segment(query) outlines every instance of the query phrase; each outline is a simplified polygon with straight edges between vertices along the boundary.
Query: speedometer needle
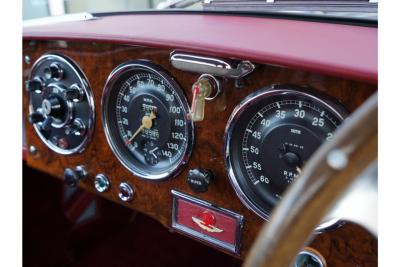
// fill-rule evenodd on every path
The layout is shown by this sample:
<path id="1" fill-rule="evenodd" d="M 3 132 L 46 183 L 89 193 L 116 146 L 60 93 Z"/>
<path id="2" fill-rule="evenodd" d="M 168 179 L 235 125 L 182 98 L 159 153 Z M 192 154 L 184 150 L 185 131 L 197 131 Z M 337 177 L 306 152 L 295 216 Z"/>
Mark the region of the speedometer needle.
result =
<path id="1" fill-rule="evenodd" d="M 156 117 L 156 116 L 153 110 L 150 115 L 150 116 L 145 115 L 142 119 L 142 123 L 141 125 L 127 142 L 128 143 L 130 143 L 142 130 L 146 128 L 146 129 L 150 129 L 151 128 L 153 123 L 152 122 Z"/>

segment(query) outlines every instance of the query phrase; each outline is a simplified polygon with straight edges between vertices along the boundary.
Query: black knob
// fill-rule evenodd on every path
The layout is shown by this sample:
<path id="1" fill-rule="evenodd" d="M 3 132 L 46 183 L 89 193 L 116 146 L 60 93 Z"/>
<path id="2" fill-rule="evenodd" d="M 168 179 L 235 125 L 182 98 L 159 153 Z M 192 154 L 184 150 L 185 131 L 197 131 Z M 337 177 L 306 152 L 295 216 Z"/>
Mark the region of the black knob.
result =
<path id="1" fill-rule="evenodd" d="M 67 167 L 64 171 L 64 180 L 67 185 L 71 187 L 75 187 L 78 185 L 79 181 L 85 179 L 87 175 L 87 173 L 84 168 L 83 166 L 79 166 L 74 169 L 68 168 Z"/>
<path id="2" fill-rule="evenodd" d="M 58 64 L 54 63 L 53 62 L 50 66 L 45 68 L 44 71 L 44 75 L 46 79 L 54 79 L 59 80 L 62 78 L 63 72 L 63 71 Z"/>
<path id="3" fill-rule="evenodd" d="M 38 92 L 42 91 L 42 83 L 40 81 L 36 80 L 27 80 L 25 83 L 25 88 L 27 92 Z"/>
<path id="4" fill-rule="evenodd" d="M 34 112 L 30 114 L 29 115 L 29 121 L 32 125 L 33 124 L 44 121 L 45 119 L 45 118 L 42 113 L 38 112 Z"/>
<path id="5" fill-rule="evenodd" d="M 81 100 L 82 98 L 82 91 L 77 85 L 73 85 L 65 91 L 65 97 L 67 100 L 77 102 Z"/>
<path id="6" fill-rule="evenodd" d="M 62 110 L 62 106 L 60 101 L 57 96 L 52 96 L 48 98 L 47 98 L 42 101 L 42 109 L 45 114 L 49 116 L 53 116 L 58 117 L 63 114 Z"/>
<path id="7" fill-rule="evenodd" d="M 65 130 L 65 134 L 68 135 L 82 136 L 85 134 L 86 128 L 84 123 L 79 119 L 75 119 L 71 124 L 67 126 Z"/>
<path id="8" fill-rule="evenodd" d="M 299 167 L 303 164 L 301 164 L 301 160 L 299 156 L 296 153 L 292 152 L 286 152 L 282 157 L 288 166 L 292 167 L 293 168 Z"/>
<path id="9" fill-rule="evenodd" d="M 187 178 L 187 182 L 193 191 L 198 193 L 207 191 L 209 185 L 213 178 L 213 173 L 209 170 L 198 168 L 199 169 L 194 169 L 190 170 Z"/>

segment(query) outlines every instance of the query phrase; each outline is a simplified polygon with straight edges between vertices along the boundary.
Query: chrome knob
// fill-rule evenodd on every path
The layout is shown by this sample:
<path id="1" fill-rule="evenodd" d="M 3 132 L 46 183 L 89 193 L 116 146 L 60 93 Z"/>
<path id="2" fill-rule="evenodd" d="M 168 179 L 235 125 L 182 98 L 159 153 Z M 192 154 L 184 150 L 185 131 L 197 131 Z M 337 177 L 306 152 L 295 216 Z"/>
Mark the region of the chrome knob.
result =
<path id="1" fill-rule="evenodd" d="M 119 193 L 118 195 L 121 201 L 126 202 L 131 201 L 133 198 L 134 194 L 134 190 L 132 186 L 125 182 L 122 182 L 119 186 Z"/>
<path id="2" fill-rule="evenodd" d="M 110 182 L 108 178 L 103 174 L 98 174 L 95 176 L 94 185 L 95 187 L 98 192 L 100 192 L 100 193 L 108 190 L 110 186 Z"/>
<path id="3" fill-rule="evenodd" d="M 42 107 L 43 113 L 49 116 L 60 116 L 60 114 L 62 111 L 62 107 L 61 102 L 59 98 L 55 96 L 53 96 L 48 98 L 47 98 L 42 101 Z"/>

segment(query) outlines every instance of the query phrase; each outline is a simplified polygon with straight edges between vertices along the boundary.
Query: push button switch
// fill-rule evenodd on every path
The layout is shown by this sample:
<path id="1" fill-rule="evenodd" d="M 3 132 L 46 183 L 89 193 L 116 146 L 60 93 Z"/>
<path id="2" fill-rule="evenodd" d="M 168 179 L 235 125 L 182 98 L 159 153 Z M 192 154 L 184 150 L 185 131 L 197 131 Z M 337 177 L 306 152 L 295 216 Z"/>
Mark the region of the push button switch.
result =
<path id="1" fill-rule="evenodd" d="M 103 174 L 97 174 L 94 181 L 94 185 L 97 191 L 101 193 L 102 192 L 107 191 L 109 189 L 110 185 L 109 179 Z"/>
<path id="2" fill-rule="evenodd" d="M 206 192 L 210 183 L 213 179 L 213 173 L 209 170 L 198 168 L 190 170 L 187 178 L 187 182 L 192 190 L 197 193 L 204 192 Z"/>
<path id="3" fill-rule="evenodd" d="M 125 182 L 122 182 L 119 186 L 119 193 L 118 195 L 121 201 L 122 200 L 124 202 L 128 202 L 132 200 L 134 195 L 134 190 L 132 187 L 132 186 Z"/>

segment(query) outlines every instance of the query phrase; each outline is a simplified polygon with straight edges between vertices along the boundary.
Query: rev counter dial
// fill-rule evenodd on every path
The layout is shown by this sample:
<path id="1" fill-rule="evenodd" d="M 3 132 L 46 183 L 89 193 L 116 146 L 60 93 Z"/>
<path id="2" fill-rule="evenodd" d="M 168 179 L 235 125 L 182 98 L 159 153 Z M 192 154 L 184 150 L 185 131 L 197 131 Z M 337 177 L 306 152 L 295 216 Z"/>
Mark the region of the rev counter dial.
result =
<path id="1" fill-rule="evenodd" d="M 176 82 L 159 67 L 147 61 L 131 61 L 118 66 L 111 74 L 106 84 L 102 99 L 103 113 L 103 122 L 106 133 L 107 139 L 114 153 L 124 166 L 136 175 L 143 178 L 156 180 L 174 176 L 188 160 L 193 144 L 193 123 L 185 118 L 189 110 L 189 106 L 183 93 Z"/>
<path id="2" fill-rule="evenodd" d="M 279 86 L 273 88 L 261 89 L 244 99 L 240 105 L 236 107 L 228 123 L 225 143 L 226 165 L 230 179 L 238 195 L 244 204 L 267 220 L 272 209 L 281 198 L 285 190 L 298 177 L 307 161 L 323 142 L 332 140 L 336 128 L 340 125 L 347 113 L 340 104 L 326 96 L 321 96 L 302 88 Z"/>

